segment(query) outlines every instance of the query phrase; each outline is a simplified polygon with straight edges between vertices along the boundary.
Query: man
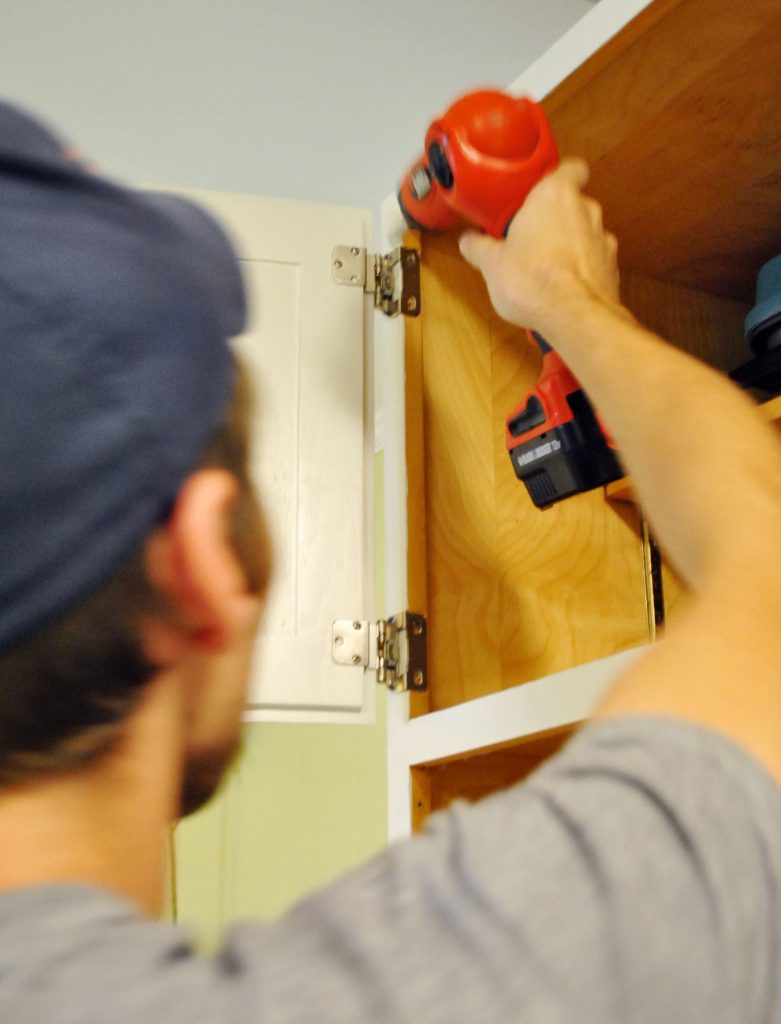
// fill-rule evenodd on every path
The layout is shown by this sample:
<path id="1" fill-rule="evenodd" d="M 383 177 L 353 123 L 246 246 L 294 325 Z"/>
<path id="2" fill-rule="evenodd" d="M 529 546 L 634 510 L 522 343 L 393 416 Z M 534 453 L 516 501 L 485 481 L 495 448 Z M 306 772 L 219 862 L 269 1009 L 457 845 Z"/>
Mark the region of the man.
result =
<path id="1" fill-rule="evenodd" d="M 503 242 L 467 233 L 461 251 L 484 275 L 499 314 L 541 332 L 573 367 L 612 429 L 660 540 L 696 594 L 685 619 L 619 679 L 590 726 L 524 784 L 476 806 L 435 817 L 426 835 L 389 851 L 271 925 L 236 928 L 218 958 L 199 960 L 181 930 L 149 920 L 159 906 L 160 834 L 168 820 L 206 794 L 235 745 L 247 662 L 267 574 L 260 522 L 248 507 L 241 477 L 203 450 L 219 425 L 231 378 L 224 340 L 241 321 L 232 262 L 218 233 L 192 210 L 136 196 L 86 174 L 65 159 L 43 130 L 5 108 L 0 119 L 0 373 L 0 438 L 3 472 L 0 583 L 0 724 L 5 783 L 0 792 L 0 1017 L 12 1022 L 177 1022 L 638 1021 L 737 1022 L 781 1020 L 778 959 L 781 915 L 781 663 L 774 631 L 781 612 L 781 448 L 749 401 L 716 374 L 679 353 L 638 325 L 618 300 L 615 240 L 603 230 L 598 205 L 583 196 L 586 167 L 569 161 L 534 190 Z M 82 639 L 101 668 L 60 672 L 60 650 L 75 660 Z M 102 641 L 120 607 L 126 621 L 107 651 Z"/>

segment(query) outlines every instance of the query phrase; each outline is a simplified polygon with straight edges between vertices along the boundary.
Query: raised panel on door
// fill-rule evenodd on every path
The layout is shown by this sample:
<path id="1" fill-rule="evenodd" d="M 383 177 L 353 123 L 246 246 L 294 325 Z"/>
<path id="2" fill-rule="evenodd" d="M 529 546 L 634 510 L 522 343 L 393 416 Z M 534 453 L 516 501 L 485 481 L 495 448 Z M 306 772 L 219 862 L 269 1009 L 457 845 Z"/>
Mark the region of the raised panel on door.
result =
<path id="1" fill-rule="evenodd" d="M 335 619 L 369 617 L 373 607 L 373 420 L 370 321 L 362 289 L 336 286 L 331 273 L 331 251 L 336 244 L 365 246 L 371 229 L 368 211 L 327 205 L 189 190 L 187 194 L 212 210 L 226 226 L 238 250 L 249 297 L 249 326 L 234 346 L 253 379 L 257 400 L 252 422 L 253 475 L 270 524 L 276 567 L 257 642 L 246 716 L 249 720 L 358 722 L 372 719 L 374 692 L 361 667 L 336 666 L 331 656 L 331 624 Z"/>

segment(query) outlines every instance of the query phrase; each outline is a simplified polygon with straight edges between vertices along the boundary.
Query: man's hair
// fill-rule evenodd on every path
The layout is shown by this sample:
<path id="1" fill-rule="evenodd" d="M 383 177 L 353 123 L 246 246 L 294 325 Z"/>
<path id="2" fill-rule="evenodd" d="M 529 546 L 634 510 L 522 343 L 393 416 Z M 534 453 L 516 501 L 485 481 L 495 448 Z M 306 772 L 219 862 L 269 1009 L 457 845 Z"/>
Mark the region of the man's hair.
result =
<path id="1" fill-rule="evenodd" d="M 105 585 L 60 619 L 0 656 L 0 786 L 23 782 L 40 775 L 74 769 L 95 760 L 109 751 L 120 736 L 123 721 L 139 700 L 146 682 L 161 668 L 147 659 L 141 641 L 140 620 L 153 615 L 175 622 L 170 602 L 153 586 L 145 569 L 146 541 Z M 239 366 L 234 394 L 224 421 L 214 435 L 197 468 L 224 467 L 237 477 L 241 487 L 231 523 L 231 540 L 244 567 L 249 587 L 256 592 L 263 587 L 268 569 L 262 549 L 260 515 L 249 477 L 249 429 L 251 389 L 246 375 Z"/>

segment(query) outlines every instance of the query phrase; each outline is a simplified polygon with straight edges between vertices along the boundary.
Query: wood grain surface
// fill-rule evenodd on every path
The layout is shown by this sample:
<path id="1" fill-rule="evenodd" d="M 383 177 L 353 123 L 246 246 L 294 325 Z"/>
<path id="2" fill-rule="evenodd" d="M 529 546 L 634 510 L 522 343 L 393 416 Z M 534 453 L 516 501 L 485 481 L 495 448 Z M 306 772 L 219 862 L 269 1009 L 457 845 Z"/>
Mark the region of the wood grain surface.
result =
<path id="1" fill-rule="evenodd" d="M 423 239 L 423 315 L 409 350 L 415 390 L 410 463 L 411 581 L 429 615 L 431 693 L 413 705 L 413 713 L 449 705 L 622 650 L 645 640 L 644 578 L 638 512 L 630 502 L 605 502 L 602 491 L 577 496 L 542 512 L 535 508 L 512 471 L 504 446 L 504 420 L 539 375 L 539 354 L 491 312 L 481 281 L 463 265 L 452 235 Z M 726 371 L 748 359 L 741 323 L 752 304 L 756 274 L 763 261 L 781 250 L 781 5 L 777 0 L 745 0 L 738 11 L 728 0 L 657 0 L 543 101 L 562 152 L 584 155 L 592 165 L 591 190 L 604 205 L 606 224 L 618 234 L 625 301 L 646 324 L 682 348 Z M 668 611 L 673 611 L 683 592 L 667 570 Z"/>
<path id="2" fill-rule="evenodd" d="M 624 265 L 646 275 L 751 302 L 757 270 L 781 248 L 781 3 L 769 0 L 657 0 L 543 101 L 562 154 L 583 156 L 592 166 L 591 191 L 604 205 L 606 222 L 619 237 Z"/>
<path id="3" fill-rule="evenodd" d="M 570 726 L 527 737 L 516 743 L 435 764 L 412 768 L 412 809 L 413 831 L 419 831 L 429 814 L 445 809 L 455 800 L 477 801 L 488 795 L 509 787 L 527 777 L 542 763 L 558 751 L 575 731 L 577 727 Z"/>
<path id="4" fill-rule="evenodd" d="M 413 701 L 413 713 L 446 707 L 638 645 L 648 639 L 644 602 L 643 561 L 637 510 L 631 505 L 609 505 L 601 489 L 572 498 L 544 511 L 536 508 L 515 475 L 505 448 L 504 421 L 539 376 L 540 356 L 521 332 L 502 322 L 492 311 L 481 278 L 462 261 L 453 235 L 422 238 L 423 315 L 408 335 L 408 460 L 410 527 L 410 601 L 429 616 L 429 690 L 426 701 Z"/>

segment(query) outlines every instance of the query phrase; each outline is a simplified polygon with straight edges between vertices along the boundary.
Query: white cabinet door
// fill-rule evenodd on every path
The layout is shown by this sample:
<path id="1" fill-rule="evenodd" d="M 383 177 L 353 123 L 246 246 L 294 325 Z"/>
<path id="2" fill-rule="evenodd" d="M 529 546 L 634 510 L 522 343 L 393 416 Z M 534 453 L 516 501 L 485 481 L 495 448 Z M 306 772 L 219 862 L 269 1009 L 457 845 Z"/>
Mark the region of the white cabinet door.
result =
<path id="1" fill-rule="evenodd" d="M 373 611 L 373 433 L 370 317 L 362 288 L 336 285 L 331 276 L 331 253 L 334 245 L 367 246 L 371 222 L 368 210 L 194 190 L 183 192 L 209 209 L 224 223 L 238 248 L 250 301 L 250 326 L 235 346 L 250 370 L 257 392 L 257 409 L 253 424 L 253 472 L 271 527 L 276 555 L 274 579 L 258 640 L 246 718 L 250 720 L 362 722 L 373 718 L 374 691 L 361 667 L 335 666 L 331 656 L 331 624 L 336 619 L 369 617 Z"/>

